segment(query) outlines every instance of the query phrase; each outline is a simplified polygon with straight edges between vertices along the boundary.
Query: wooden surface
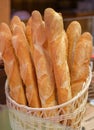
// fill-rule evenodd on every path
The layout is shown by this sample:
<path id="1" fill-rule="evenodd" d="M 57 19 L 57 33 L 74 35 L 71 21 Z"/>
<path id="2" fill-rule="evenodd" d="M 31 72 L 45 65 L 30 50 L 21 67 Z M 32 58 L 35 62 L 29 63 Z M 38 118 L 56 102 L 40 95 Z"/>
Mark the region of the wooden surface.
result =
<path id="1" fill-rule="evenodd" d="M 94 130 L 94 106 L 89 104 L 90 103 L 87 104 L 86 113 L 83 120 L 82 125 L 84 128 L 84 130 Z"/>

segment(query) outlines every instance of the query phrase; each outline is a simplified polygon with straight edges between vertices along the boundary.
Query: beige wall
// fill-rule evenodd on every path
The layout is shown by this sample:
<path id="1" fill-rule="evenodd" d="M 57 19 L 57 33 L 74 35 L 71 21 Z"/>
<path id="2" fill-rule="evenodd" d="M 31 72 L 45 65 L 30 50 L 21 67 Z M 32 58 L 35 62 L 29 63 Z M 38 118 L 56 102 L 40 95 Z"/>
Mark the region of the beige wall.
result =
<path id="1" fill-rule="evenodd" d="M 10 19 L 10 0 L 0 0 L 0 23 L 3 22 L 9 23 Z"/>

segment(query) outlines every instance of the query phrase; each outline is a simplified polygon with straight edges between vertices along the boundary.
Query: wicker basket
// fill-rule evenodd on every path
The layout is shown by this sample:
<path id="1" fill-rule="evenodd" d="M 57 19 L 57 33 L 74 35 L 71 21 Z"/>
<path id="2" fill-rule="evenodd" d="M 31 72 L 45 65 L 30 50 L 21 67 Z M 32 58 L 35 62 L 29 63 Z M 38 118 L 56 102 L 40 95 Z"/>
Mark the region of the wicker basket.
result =
<path id="1" fill-rule="evenodd" d="M 88 97 L 88 90 L 91 80 L 92 75 L 90 71 L 89 77 L 88 77 L 86 82 L 83 86 L 83 87 L 82 91 L 78 93 L 78 95 L 73 98 L 69 101 L 60 105 L 54 106 L 55 107 L 43 108 L 33 108 L 26 106 L 17 104 L 14 100 L 13 101 L 9 95 L 9 93 L 8 82 L 6 81 L 5 89 L 7 105 L 9 109 L 9 114 L 11 126 L 13 130 L 48 130 L 66 130 L 62 127 L 65 126 L 69 126 L 73 129 L 80 130 L 81 128 L 81 122 L 83 118 L 86 109 L 86 105 Z M 61 129 L 61 126 L 57 125 L 57 128 L 56 125 L 58 123 L 59 123 L 63 124 Z M 47 123 L 50 121 L 50 122 L 54 122 L 54 125 L 50 124 L 52 123 Z M 53 115 L 52 113 L 54 113 L 54 117 Z"/>

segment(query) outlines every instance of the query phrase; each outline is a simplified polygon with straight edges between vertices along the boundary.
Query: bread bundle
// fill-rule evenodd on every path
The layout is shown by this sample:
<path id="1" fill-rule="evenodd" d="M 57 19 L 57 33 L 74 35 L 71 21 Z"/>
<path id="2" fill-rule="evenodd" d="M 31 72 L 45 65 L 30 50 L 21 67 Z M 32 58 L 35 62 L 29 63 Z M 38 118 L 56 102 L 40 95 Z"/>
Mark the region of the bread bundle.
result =
<path id="1" fill-rule="evenodd" d="M 9 25 L 7 25 L 4 23 L 3 22 L 0 26 L 0 52 L 1 52 L 4 63 L 4 66 L 7 77 L 9 83 L 10 89 L 10 96 L 17 102 L 21 104 L 27 105 L 26 104 L 26 99 L 24 90 L 23 83 L 20 76 L 18 61 L 15 55 L 15 54 L 12 44 L 12 39 L 11 41 L 12 36 L 11 32 L 8 26 Z"/>
<path id="2" fill-rule="evenodd" d="M 76 21 L 72 21 L 74 22 L 71 22 L 67 29 L 66 34 L 67 32 L 68 41 L 69 45 L 68 50 L 68 62 L 70 71 L 71 83 L 72 96 L 74 97 L 75 96 L 80 92 L 83 86 L 83 84 L 86 80 L 86 76 L 87 78 L 89 74 L 89 66 L 90 60 L 92 53 L 92 44 L 93 46 L 92 35 L 88 32 L 83 32 L 85 33 L 81 34 L 81 25 Z"/>
<path id="3" fill-rule="evenodd" d="M 15 53 L 18 59 L 20 70 L 20 74 L 24 84 L 26 87 L 26 95 L 28 102 L 29 106 L 36 107 L 40 107 L 40 103 L 37 87 L 37 85 L 34 67 L 32 61 L 30 60 L 32 60 L 29 52 L 27 40 L 25 36 L 24 31 L 19 26 L 15 26 L 14 30 L 13 31 L 12 44 L 14 48 Z"/>
<path id="4" fill-rule="evenodd" d="M 18 16 L 14 16 L 11 21 L 10 26 L 9 26 L 4 23 L 0 23 L 0 52 L 1 52 L 5 70 L 9 84 L 10 91 L 10 95 L 17 103 L 27 105 L 34 108 L 37 107 L 37 108 L 44 107 L 42 108 L 51 107 L 60 104 L 64 103 L 71 99 L 79 93 L 82 89 L 83 85 L 87 78 L 89 74 L 89 64 L 91 56 L 92 50 L 92 35 L 88 32 L 81 33 L 81 26 L 79 22 L 75 21 L 71 22 L 67 28 L 67 30 L 64 29 L 63 19 L 62 15 L 51 8 L 47 8 L 44 12 L 44 20 L 39 11 L 36 10 L 32 12 L 31 16 L 26 24 L 23 23 Z"/>

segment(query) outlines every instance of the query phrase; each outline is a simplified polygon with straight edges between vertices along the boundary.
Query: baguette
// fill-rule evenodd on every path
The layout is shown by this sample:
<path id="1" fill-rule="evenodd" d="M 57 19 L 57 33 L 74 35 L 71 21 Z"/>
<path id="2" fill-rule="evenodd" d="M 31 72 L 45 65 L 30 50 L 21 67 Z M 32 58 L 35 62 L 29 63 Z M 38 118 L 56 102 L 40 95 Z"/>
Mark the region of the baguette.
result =
<path id="1" fill-rule="evenodd" d="M 49 8 L 47 8 L 44 13 L 44 17 L 46 29 L 47 39 L 48 37 L 48 43 L 50 47 L 50 51 L 52 62 L 53 65 L 55 78 L 56 82 L 57 92 L 58 104 L 64 103 L 65 102 L 71 99 L 72 96 L 71 95 L 70 77 L 69 70 L 67 62 L 67 47 L 68 43 L 66 34 L 63 27 L 63 23 L 62 16 L 54 11 L 53 9 Z"/>
<path id="2" fill-rule="evenodd" d="M 38 81 L 38 86 L 40 99 L 41 101 L 42 107 L 49 107 L 54 106 L 56 105 L 56 101 L 55 88 L 55 83 L 54 79 L 51 65 L 49 61 L 50 60 L 47 54 L 43 49 L 43 47 L 38 44 L 34 44 L 34 62 L 36 70 L 37 77 Z"/>
<path id="3" fill-rule="evenodd" d="M 26 99 L 24 90 L 22 81 L 20 76 L 18 62 L 15 55 L 12 45 L 11 40 L 12 37 L 11 32 L 7 24 L 3 23 L 1 23 L 0 28 L 0 51 L 2 55 L 2 58 L 4 62 L 4 67 L 7 77 L 9 85 L 10 91 L 10 95 L 12 98 L 13 99 L 18 103 L 21 104 L 26 105 Z"/>
<path id="4" fill-rule="evenodd" d="M 72 21 L 67 28 L 66 33 L 67 33 L 68 41 L 68 63 L 70 71 L 71 74 L 72 67 L 74 60 L 74 58 L 75 48 L 78 40 L 81 35 L 81 27 L 80 23 L 76 21 Z"/>
<path id="5" fill-rule="evenodd" d="M 34 68 L 30 55 L 28 47 L 27 38 L 26 40 L 25 34 L 23 30 L 23 29 L 18 26 L 15 26 L 14 31 L 13 29 L 13 34 L 12 41 L 15 52 L 19 62 L 20 68 L 20 70 L 21 76 L 26 87 L 26 95 L 28 103 L 29 106 L 31 107 L 35 107 L 39 108 L 40 106 L 40 102 L 38 92 L 36 78 Z"/>
<path id="6" fill-rule="evenodd" d="M 49 107 L 54 106 L 56 105 L 55 90 L 55 85 L 52 69 L 51 63 L 48 53 L 44 50 L 43 45 L 45 42 L 45 30 L 44 21 L 42 19 L 41 14 L 37 11 L 33 11 L 32 14 L 32 23 L 35 24 L 31 27 L 33 27 L 33 32 L 34 48 L 34 55 L 33 60 L 34 58 L 34 63 L 36 70 L 36 72 L 38 83 L 39 94 L 41 102 L 42 107 Z"/>
<path id="7" fill-rule="evenodd" d="M 80 37 L 76 45 L 74 55 L 74 61 L 72 65 L 71 76 L 71 83 L 72 93 L 73 97 L 78 94 L 78 91 L 79 93 L 82 89 L 83 85 L 87 78 L 89 74 L 89 65 L 92 52 L 92 48 L 93 42 L 91 34 L 88 32 L 84 32 Z"/>

